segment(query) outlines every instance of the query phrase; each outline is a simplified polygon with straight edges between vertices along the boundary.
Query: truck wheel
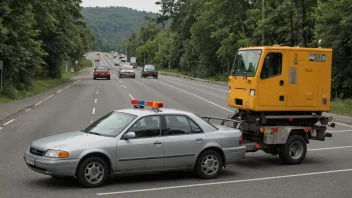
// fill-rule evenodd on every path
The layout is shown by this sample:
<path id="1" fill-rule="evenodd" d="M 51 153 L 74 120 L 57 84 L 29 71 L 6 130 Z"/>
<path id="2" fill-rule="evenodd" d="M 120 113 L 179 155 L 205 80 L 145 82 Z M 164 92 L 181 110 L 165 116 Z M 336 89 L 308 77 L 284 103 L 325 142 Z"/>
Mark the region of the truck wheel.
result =
<path id="1" fill-rule="evenodd" d="M 102 159 L 98 157 L 90 157 L 86 159 L 79 165 L 77 172 L 77 179 L 80 184 L 85 187 L 92 188 L 103 186 L 108 177 L 108 167 L 105 161 Z"/>
<path id="2" fill-rule="evenodd" d="M 198 176 L 199 177 L 203 179 L 213 179 L 217 177 L 220 172 L 222 168 L 222 161 L 221 157 L 218 152 L 217 152 L 213 150 L 208 150 L 204 152 L 198 157 L 195 168 L 196 173 Z"/>
<path id="3" fill-rule="evenodd" d="M 292 165 L 300 164 L 302 162 L 306 155 L 307 151 L 307 145 L 305 140 L 301 135 L 293 134 L 295 135 L 290 135 L 290 136 L 287 141 L 286 144 L 281 147 L 279 155 L 280 158 L 285 164 Z"/>

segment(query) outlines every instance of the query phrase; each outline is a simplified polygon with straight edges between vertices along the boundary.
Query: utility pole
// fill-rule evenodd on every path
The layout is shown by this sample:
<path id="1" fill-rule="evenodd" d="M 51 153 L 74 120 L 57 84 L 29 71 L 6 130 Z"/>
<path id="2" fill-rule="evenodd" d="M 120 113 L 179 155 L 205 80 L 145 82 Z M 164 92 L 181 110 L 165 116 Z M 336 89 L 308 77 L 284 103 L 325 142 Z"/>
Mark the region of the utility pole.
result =
<path id="1" fill-rule="evenodd" d="M 264 6 L 265 8 L 264 4 L 265 0 L 262 0 L 262 19 L 263 23 L 262 38 L 262 46 L 264 46 L 264 29 L 265 31 L 264 26 Z"/>

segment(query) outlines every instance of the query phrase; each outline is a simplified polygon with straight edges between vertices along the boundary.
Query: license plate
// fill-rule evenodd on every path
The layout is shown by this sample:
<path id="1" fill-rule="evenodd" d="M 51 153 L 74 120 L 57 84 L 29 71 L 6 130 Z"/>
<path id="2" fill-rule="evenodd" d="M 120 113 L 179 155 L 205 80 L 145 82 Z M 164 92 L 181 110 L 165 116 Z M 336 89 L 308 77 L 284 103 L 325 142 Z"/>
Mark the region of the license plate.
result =
<path id="1" fill-rule="evenodd" d="M 27 157 L 26 158 L 26 162 L 31 165 L 34 165 L 34 159 Z"/>

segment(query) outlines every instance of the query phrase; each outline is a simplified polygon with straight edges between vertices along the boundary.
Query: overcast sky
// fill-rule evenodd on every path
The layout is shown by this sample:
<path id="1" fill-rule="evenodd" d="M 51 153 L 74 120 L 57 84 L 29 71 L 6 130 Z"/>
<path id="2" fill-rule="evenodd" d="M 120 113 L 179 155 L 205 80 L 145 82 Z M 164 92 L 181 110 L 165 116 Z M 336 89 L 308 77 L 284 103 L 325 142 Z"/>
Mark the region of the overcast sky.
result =
<path id="1" fill-rule="evenodd" d="M 128 7 L 139 10 L 143 10 L 148 11 L 155 12 L 155 13 L 159 11 L 161 6 L 155 5 L 155 2 L 158 0 L 82 0 L 82 6 L 85 7 L 93 7 L 97 6 L 101 7 L 112 6 L 119 6 Z"/>

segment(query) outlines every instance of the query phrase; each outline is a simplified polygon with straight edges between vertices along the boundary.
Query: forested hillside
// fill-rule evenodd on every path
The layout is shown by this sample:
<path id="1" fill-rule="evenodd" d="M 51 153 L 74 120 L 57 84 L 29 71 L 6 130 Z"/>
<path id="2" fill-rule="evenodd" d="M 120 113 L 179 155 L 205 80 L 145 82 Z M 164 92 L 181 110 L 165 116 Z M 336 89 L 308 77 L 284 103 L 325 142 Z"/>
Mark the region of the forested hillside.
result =
<path id="1" fill-rule="evenodd" d="M 166 69 L 170 63 L 171 68 L 197 77 L 211 77 L 226 80 L 234 60 L 234 56 L 238 48 L 250 45 L 262 45 L 262 33 L 264 32 L 264 45 L 271 45 L 275 44 L 306 47 L 317 47 L 318 40 L 322 39 L 323 47 L 333 48 L 333 70 L 332 97 L 348 98 L 352 96 L 352 14 L 351 10 L 352 0 L 307 0 L 303 1 L 293 0 L 265 0 L 264 19 L 262 19 L 262 0 L 255 0 L 251 1 L 243 0 L 181 0 L 177 1 L 167 0 L 161 0 L 162 12 L 155 20 L 151 20 L 140 28 L 139 33 L 131 33 L 130 42 L 132 56 L 136 56 L 139 63 L 153 63 Z M 159 30 L 161 21 L 172 19 L 172 26 L 163 31 Z"/>
<path id="2" fill-rule="evenodd" d="M 35 80 L 52 79 L 60 79 L 63 68 L 66 61 L 71 63 L 82 58 L 84 53 L 88 51 L 93 38 L 89 28 L 82 21 L 80 1 L 66 1 L 44 0 L 29 1 L 24 0 L 22 1 L 1 1 L 0 6 L 0 59 L 4 62 L 3 77 L 3 90 L 0 94 L 0 98 L 8 98 L 12 99 L 17 98 L 18 94 L 26 91 L 31 88 Z"/>
<path id="3" fill-rule="evenodd" d="M 95 41 L 91 49 L 108 52 L 109 51 L 115 51 L 122 50 L 125 54 L 125 50 L 122 45 L 124 41 L 128 38 L 132 31 L 137 31 L 146 20 L 146 18 L 150 17 L 155 18 L 157 13 L 144 12 L 135 10 L 130 8 L 122 7 L 86 7 L 81 12 L 84 17 L 84 20 L 87 24 L 92 30 L 96 40 Z"/>

